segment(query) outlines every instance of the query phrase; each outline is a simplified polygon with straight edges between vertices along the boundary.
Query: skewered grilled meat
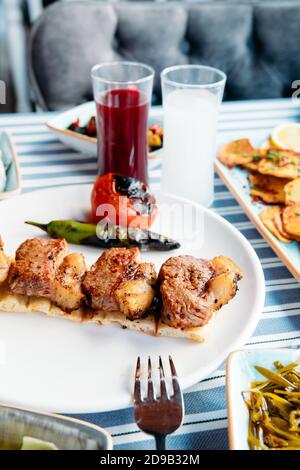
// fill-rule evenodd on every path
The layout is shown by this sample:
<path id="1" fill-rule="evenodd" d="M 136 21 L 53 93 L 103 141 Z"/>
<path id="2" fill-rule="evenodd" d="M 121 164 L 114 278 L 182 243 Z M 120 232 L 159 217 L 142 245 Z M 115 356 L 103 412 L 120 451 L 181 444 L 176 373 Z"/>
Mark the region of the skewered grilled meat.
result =
<path id="1" fill-rule="evenodd" d="M 75 253 L 68 254 L 68 246 L 64 239 L 49 240 L 40 238 L 35 238 L 24 242 L 17 250 L 15 260 L 10 266 L 1 299 L 1 308 L 7 311 L 38 310 L 53 316 L 53 309 L 59 310 L 59 316 L 72 313 L 72 319 L 112 323 L 116 321 L 124 326 L 133 323 L 133 328 L 143 332 L 146 328 L 152 335 L 188 337 L 197 341 L 202 340 L 201 332 L 214 313 L 231 299 L 237 291 L 237 282 L 242 278 L 242 273 L 230 258 L 219 256 L 209 261 L 188 256 L 171 257 L 161 266 L 158 281 L 153 263 L 142 263 L 139 248 L 113 248 L 105 251 L 87 273 L 83 255 Z M 161 317 L 157 323 L 154 315 L 161 306 L 159 301 L 162 300 Z M 0 245 L 0 277 L 1 275 L 1 255 L 5 256 Z M 159 286 L 161 294 L 161 299 L 156 295 Z M 144 325 L 144 317 L 149 315 Z M 51 305 L 43 305 L 50 301 Z"/>
<path id="2" fill-rule="evenodd" d="M 92 309 L 103 311 L 121 311 L 127 318 L 134 319 L 138 318 L 144 315 L 150 307 L 154 298 L 155 294 L 153 287 L 156 281 L 156 276 L 154 265 L 150 263 L 141 263 L 139 248 L 124 249 L 126 248 L 113 248 L 104 252 L 86 275 L 83 282 L 83 286 L 88 302 Z"/>

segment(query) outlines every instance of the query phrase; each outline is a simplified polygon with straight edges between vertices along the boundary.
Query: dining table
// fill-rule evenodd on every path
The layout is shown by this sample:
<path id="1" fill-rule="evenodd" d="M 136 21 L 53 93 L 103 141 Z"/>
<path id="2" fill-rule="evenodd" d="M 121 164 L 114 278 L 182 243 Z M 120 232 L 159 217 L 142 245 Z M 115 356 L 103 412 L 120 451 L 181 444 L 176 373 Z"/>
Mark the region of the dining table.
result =
<path id="1" fill-rule="evenodd" d="M 215 174 L 215 197 L 211 209 L 235 226 L 248 239 L 258 256 L 264 271 L 266 296 L 264 308 L 259 322 L 252 336 L 243 347 L 247 348 L 300 347 L 300 286 L 268 244 L 261 236 L 220 178 Z M 53 112 L 36 112 L 23 114 L 0 114 L 0 131 L 5 130 L 11 133 L 20 163 L 22 182 L 22 193 L 81 183 L 89 185 L 94 182 L 97 172 L 97 164 L 96 157 L 86 156 L 66 147 L 46 126 L 46 122 L 53 116 Z M 223 363 L 208 377 L 184 391 L 185 413 L 184 422 L 178 431 L 168 437 L 167 448 L 171 450 L 214 450 L 228 449 L 228 443 L 225 376 L 227 363 Z M 222 103 L 217 134 L 217 146 L 225 142 L 247 136 L 256 145 L 263 142 L 270 133 L 273 127 L 283 122 L 300 121 L 300 99 L 284 99 L 226 102 Z M 135 422 L 132 407 L 115 411 L 73 415 L 78 418 L 106 427 L 113 437 L 114 448 L 120 450 L 150 450 L 155 448 L 154 439 L 140 431 Z M 149 160 L 149 180 L 154 191 L 158 189 L 160 184 L 162 155 Z M 156 107 L 151 110 L 152 116 L 159 116 L 162 112 L 161 108 Z M 199 155 L 199 168 L 194 171 L 201 171 L 201 159 Z"/>

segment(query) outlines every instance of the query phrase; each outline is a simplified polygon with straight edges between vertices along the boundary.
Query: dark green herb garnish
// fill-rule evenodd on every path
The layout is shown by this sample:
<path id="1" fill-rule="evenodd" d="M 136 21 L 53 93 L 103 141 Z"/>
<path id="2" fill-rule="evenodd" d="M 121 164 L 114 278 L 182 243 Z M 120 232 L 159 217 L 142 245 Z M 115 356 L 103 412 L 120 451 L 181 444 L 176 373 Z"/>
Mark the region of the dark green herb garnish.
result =
<path id="1" fill-rule="evenodd" d="M 275 164 L 279 164 L 282 158 L 282 156 L 279 152 L 272 150 L 270 151 L 269 151 L 266 157 L 267 160 L 273 160 L 271 161 Z"/>
<path id="2" fill-rule="evenodd" d="M 278 151 L 272 150 L 271 149 L 268 153 L 268 155 L 269 155 L 280 158 L 282 157 L 282 153 L 281 155 Z"/>

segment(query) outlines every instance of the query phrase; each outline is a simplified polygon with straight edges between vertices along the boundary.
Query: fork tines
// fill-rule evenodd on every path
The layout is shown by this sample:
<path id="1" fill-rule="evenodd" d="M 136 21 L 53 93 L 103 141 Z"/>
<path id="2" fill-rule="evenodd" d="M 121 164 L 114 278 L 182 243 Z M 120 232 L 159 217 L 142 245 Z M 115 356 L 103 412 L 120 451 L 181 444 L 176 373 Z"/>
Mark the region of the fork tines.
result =
<path id="1" fill-rule="evenodd" d="M 181 392 L 176 371 L 172 358 L 169 355 L 169 362 L 171 374 L 173 389 L 173 393 L 169 398 L 167 390 L 164 368 L 161 356 L 159 356 L 159 364 L 160 390 L 160 394 L 159 399 L 162 400 L 176 399 L 177 397 L 181 398 Z M 134 401 L 136 405 L 143 400 L 141 386 L 141 361 L 139 356 L 137 360 L 135 379 L 134 396 Z M 147 383 L 148 381 L 147 395 L 145 399 L 148 401 L 155 401 L 155 396 L 153 383 L 153 379 L 152 362 L 149 355 L 148 362 L 148 376 Z"/>
<path id="2" fill-rule="evenodd" d="M 157 397 L 154 390 L 153 377 L 153 370 L 151 358 L 148 358 L 147 391 L 146 396 L 143 398 L 141 383 L 141 361 L 139 356 L 137 361 L 134 392 L 134 413 L 137 425 L 143 431 L 155 437 L 157 450 L 165 450 L 165 442 L 166 436 L 172 433 L 178 429 L 182 423 L 184 411 L 184 404 L 173 360 L 169 356 L 169 362 L 173 388 L 172 393 L 168 394 L 166 383 L 165 373 L 161 357 L 159 357 L 159 365 L 160 393 Z"/>

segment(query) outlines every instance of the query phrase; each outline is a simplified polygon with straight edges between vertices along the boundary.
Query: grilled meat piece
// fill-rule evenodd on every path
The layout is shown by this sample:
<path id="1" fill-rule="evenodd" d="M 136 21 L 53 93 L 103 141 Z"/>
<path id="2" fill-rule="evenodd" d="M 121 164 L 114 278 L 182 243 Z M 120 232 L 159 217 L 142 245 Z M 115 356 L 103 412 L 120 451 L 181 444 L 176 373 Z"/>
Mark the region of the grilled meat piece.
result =
<path id="1" fill-rule="evenodd" d="M 81 280 L 86 270 L 84 260 L 81 255 L 73 254 L 67 256 L 68 252 L 68 247 L 65 239 L 49 240 L 41 238 L 35 238 L 24 242 L 17 250 L 15 261 L 12 265 L 9 272 L 8 281 L 9 290 L 15 294 L 48 298 L 66 311 L 77 309 L 81 304 L 83 297 L 81 286 Z"/>
<path id="2" fill-rule="evenodd" d="M 213 267 L 208 261 L 201 259 L 197 259 L 191 256 L 180 256 L 176 257 L 172 257 L 163 264 L 159 272 L 160 290 L 162 297 L 163 308 L 161 315 L 162 321 L 170 326 L 177 328 L 186 328 L 194 326 L 203 326 L 208 322 L 212 315 L 213 311 L 210 305 L 204 297 L 206 284 L 213 277 Z"/>
<path id="3" fill-rule="evenodd" d="M 227 302 L 235 295 L 237 283 L 241 276 L 241 273 L 233 262 L 227 258 L 223 257 L 219 257 L 209 261 L 202 259 L 198 259 L 191 256 L 179 256 L 168 259 L 162 266 L 159 273 L 159 280 L 163 306 L 161 316 L 163 322 L 175 328 L 182 328 L 201 327 L 208 323 L 214 312 Z"/>
<path id="4" fill-rule="evenodd" d="M 147 263 L 141 263 L 140 253 L 138 248 L 113 248 L 105 251 L 87 273 L 83 282 L 83 288 L 89 303 L 92 309 L 103 311 L 121 311 L 128 318 L 133 320 L 146 314 L 151 305 L 155 295 L 155 291 L 152 287 L 156 281 L 156 276 L 154 265 Z"/>
<path id="5" fill-rule="evenodd" d="M 55 276 L 56 270 L 67 254 L 68 250 L 66 241 L 64 239 L 52 240 L 48 240 L 40 238 L 37 238 L 28 240 L 21 244 L 16 253 L 15 262 L 10 269 L 8 281 L 11 293 L 31 296 L 36 296 L 51 298 L 55 295 Z"/>

